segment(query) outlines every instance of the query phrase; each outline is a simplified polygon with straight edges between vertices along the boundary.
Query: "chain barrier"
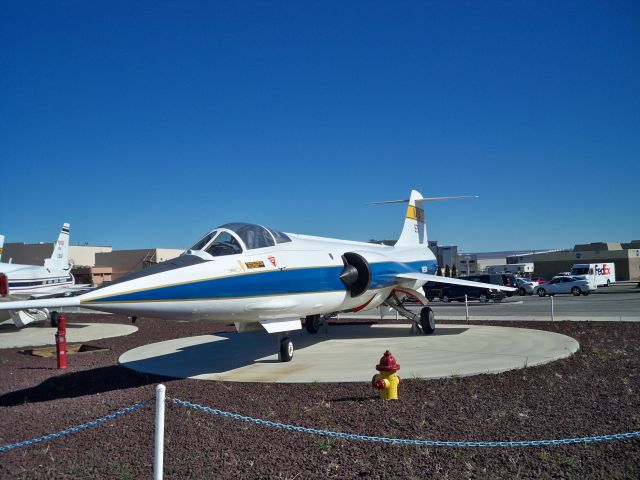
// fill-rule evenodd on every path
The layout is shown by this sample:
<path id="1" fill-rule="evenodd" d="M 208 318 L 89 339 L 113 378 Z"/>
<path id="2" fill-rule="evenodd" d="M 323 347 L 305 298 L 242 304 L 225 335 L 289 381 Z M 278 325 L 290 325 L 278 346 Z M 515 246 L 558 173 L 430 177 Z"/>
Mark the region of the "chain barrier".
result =
<path id="1" fill-rule="evenodd" d="M 173 403 L 185 407 L 228 418 L 258 425 L 290 431 L 350 440 L 406 445 L 435 447 L 439 446 L 452 447 L 516 447 L 539 446 L 562 445 L 636 438 L 640 437 L 640 431 L 616 434 L 586 437 L 549 440 L 515 441 L 497 441 L 493 442 L 481 441 L 441 441 L 418 439 L 405 439 L 354 434 L 304 427 L 250 417 L 209 407 L 175 398 L 169 398 Z"/>
<path id="2" fill-rule="evenodd" d="M 34 439 L 6 445 L 0 447 L 0 453 L 2 453 L 10 450 L 60 438 L 64 436 L 72 434 L 88 428 L 93 427 L 131 412 L 150 403 L 148 400 L 136 403 L 128 407 L 119 410 L 115 412 L 79 425 L 54 433 L 39 437 Z"/>
<path id="3" fill-rule="evenodd" d="M 296 432 L 342 439 L 392 444 L 434 447 L 514 447 L 545 446 L 575 444 L 640 438 L 640 431 L 585 437 L 545 440 L 515 441 L 443 441 L 420 439 L 408 439 L 362 435 L 305 427 L 251 417 L 205 406 L 176 398 L 168 398 L 176 405 L 201 411 L 207 413 L 262 426 Z M 17 443 L 0 446 L 0 453 L 63 437 L 117 418 L 133 411 L 150 403 L 147 399 L 115 412 L 79 425 L 54 433 Z"/>

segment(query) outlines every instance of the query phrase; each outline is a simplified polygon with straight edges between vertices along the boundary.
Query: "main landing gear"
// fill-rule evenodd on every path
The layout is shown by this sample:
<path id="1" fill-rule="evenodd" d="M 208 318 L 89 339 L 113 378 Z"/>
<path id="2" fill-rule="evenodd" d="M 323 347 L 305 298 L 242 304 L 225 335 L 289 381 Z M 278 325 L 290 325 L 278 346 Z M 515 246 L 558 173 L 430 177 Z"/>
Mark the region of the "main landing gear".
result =
<path id="1" fill-rule="evenodd" d="M 434 333 L 435 329 L 435 316 L 432 309 L 426 306 L 421 309 L 420 316 L 420 325 L 423 331 L 423 333 L 429 335 Z"/>
<path id="2" fill-rule="evenodd" d="M 318 332 L 321 325 L 321 315 L 310 315 L 305 318 L 305 327 L 308 333 L 312 334 L 316 334 Z"/>
<path id="3" fill-rule="evenodd" d="M 435 316 L 432 309 L 425 305 L 421 310 L 419 315 L 411 311 L 406 309 L 395 293 L 392 293 L 385 303 L 390 307 L 397 311 L 399 314 L 413 322 L 412 330 L 421 330 L 426 335 L 430 335 L 434 333 L 435 329 Z"/>
<path id="4" fill-rule="evenodd" d="M 325 315 L 310 315 L 305 318 L 305 328 L 309 334 L 317 334 L 321 327 L 326 328 L 328 323 L 328 319 L 331 318 L 332 314 Z"/>

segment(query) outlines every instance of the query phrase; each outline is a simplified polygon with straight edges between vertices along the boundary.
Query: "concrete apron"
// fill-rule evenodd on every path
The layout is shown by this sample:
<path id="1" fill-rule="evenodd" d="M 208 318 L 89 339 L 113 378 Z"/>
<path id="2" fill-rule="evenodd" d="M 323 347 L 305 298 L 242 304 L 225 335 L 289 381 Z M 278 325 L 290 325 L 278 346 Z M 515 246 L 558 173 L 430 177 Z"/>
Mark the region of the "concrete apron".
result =
<path id="1" fill-rule="evenodd" d="M 55 345 L 55 334 L 58 328 L 48 327 L 33 324 L 23 329 L 17 329 L 12 325 L 3 325 L 0 329 L 0 349 L 18 348 L 47 345 Z M 138 328 L 132 325 L 97 323 L 79 323 L 74 322 L 66 324 L 66 337 L 67 343 L 76 343 L 92 341 L 101 339 L 127 335 L 137 332 Z"/>
<path id="2" fill-rule="evenodd" d="M 579 348 L 578 341 L 564 335 L 532 329 L 470 325 L 437 325 L 435 335 L 411 334 L 409 324 L 379 325 L 358 325 L 330 326 L 327 333 L 309 334 L 303 331 L 294 333 L 291 337 L 296 349 L 293 360 L 287 363 L 278 362 L 276 338 L 262 332 L 208 335 L 165 341 L 136 348 L 121 355 L 119 362 L 124 366 L 140 372 L 182 378 L 244 382 L 266 382 L 289 383 L 370 381 L 382 354 L 389 349 L 401 366 L 399 376 L 406 378 L 437 378 L 499 372 L 542 364 L 570 356 Z"/>

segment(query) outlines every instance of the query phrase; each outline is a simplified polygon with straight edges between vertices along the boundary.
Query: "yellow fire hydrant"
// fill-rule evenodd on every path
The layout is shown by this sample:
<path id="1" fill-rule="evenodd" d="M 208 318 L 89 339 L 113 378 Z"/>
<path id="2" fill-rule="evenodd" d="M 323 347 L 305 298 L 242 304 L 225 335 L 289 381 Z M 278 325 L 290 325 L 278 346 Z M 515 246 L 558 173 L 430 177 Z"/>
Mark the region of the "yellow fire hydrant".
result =
<path id="1" fill-rule="evenodd" d="M 398 396 L 397 392 L 400 381 L 400 377 L 396 373 L 400 368 L 392 354 L 387 349 L 376 368 L 380 372 L 372 377 L 372 386 L 380 391 L 379 393 L 381 398 L 385 400 L 397 400 Z"/>

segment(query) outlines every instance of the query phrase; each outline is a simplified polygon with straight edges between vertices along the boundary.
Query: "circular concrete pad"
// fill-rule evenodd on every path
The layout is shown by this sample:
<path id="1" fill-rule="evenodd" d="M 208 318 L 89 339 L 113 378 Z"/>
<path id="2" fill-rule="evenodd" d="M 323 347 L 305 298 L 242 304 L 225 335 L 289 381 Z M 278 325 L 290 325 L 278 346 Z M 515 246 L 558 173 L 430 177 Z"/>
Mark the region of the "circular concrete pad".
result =
<path id="1" fill-rule="evenodd" d="M 22 329 L 18 329 L 12 325 L 3 325 L 0 329 L 0 349 L 17 348 L 45 345 L 54 345 L 57 328 L 51 327 L 44 327 L 37 325 L 32 325 Z M 66 324 L 66 339 L 68 343 L 79 343 L 108 338 L 128 335 L 135 332 L 139 329 L 132 325 L 97 323 L 78 323 L 74 322 Z"/>
<path id="2" fill-rule="evenodd" d="M 438 325 L 434 335 L 411 334 L 409 325 L 359 325 L 331 326 L 327 333 L 310 334 L 297 332 L 291 336 L 296 348 L 293 360 L 287 363 L 278 362 L 276 337 L 263 332 L 208 335 L 172 340 L 139 347 L 124 353 L 119 359 L 120 364 L 137 371 L 171 377 L 246 382 L 276 382 L 280 383 L 369 381 L 376 372 L 375 366 L 386 349 L 390 350 L 401 366 L 400 376 L 406 378 L 430 378 L 498 372 L 546 363 L 569 356 L 579 348 L 578 343 L 572 337 L 544 331 L 520 328 L 468 325 Z"/>

